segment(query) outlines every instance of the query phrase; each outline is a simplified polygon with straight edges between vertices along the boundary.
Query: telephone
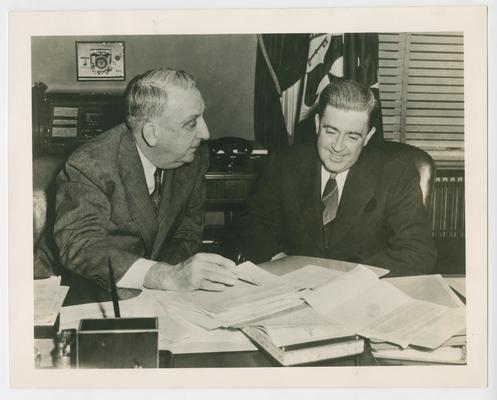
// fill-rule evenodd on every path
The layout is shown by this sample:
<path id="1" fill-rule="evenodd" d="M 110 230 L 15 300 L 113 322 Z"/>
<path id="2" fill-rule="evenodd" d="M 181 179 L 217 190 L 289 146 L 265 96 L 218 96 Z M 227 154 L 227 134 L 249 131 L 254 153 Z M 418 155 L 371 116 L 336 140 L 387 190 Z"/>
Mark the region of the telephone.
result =
<path id="1" fill-rule="evenodd" d="M 216 139 L 209 141 L 209 148 L 212 155 L 218 155 L 221 151 L 227 156 L 233 156 L 237 154 L 251 154 L 253 150 L 252 145 L 250 141 L 242 138 L 236 137 L 224 137 Z"/>

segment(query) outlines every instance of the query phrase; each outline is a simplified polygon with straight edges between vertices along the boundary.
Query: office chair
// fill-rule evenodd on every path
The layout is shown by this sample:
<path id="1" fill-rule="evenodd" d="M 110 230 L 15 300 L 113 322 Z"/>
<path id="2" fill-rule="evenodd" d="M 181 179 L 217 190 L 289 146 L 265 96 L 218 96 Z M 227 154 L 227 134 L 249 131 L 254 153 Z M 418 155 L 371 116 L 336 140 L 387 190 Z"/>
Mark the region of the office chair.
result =
<path id="1" fill-rule="evenodd" d="M 430 155 L 425 151 L 414 146 L 403 143 L 395 142 L 385 142 L 385 145 L 389 147 L 396 152 L 403 153 L 411 159 L 419 173 L 420 177 L 420 186 L 422 193 L 423 203 L 427 212 L 429 211 L 431 198 L 435 181 L 436 169 L 434 161 Z"/>

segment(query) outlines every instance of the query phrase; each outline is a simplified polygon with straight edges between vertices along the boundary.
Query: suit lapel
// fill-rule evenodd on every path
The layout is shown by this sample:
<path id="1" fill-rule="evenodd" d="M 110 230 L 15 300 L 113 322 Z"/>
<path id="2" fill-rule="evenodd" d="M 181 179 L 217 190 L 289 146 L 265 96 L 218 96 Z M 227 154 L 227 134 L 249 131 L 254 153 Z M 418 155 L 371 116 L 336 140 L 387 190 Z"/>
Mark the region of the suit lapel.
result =
<path id="1" fill-rule="evenodd" d="M 157 227 L 157 220 L 150 199 L 143 169 L 132 133 L 128 131 L 123 136 L 119 151 L 119 167 L 123 185 L 127 194 L 128 204 L 130 215 L 141 233 L 147 249 L 147 254 L 151 254 L 153 241 Z"/>
<path id="2" fill-rule="evenodd" d="M 374 189 L 376 178 L 377 167 L 373 157 L 370 153 L 369 149 L 365 148 L 358 160 L 349 171 L 343 190 L 337 212 L 337 216 L 333 223 L 332 245 L 336 244 L 348 231 L 354 223 L 360 216 L 363 210 L 368 203 L 374 196 Z"/>
<path id="3" fill-rule="evenodd" d="M 298 166 L 298 170 L 294 171 L 295 181 L 295 187 L 294 185 L 295 196 L 298 200 L 300 208 L 300 213 L 312 243 L 316 245 L 322 254 L 324 254 L 323 229 L 322 224 L 321 198 L 320 194 L 321 178 L 321 164 L 315 146 L 309 146 L 308 153 L 304 155 L 303 160 L 294 164 Z"/>

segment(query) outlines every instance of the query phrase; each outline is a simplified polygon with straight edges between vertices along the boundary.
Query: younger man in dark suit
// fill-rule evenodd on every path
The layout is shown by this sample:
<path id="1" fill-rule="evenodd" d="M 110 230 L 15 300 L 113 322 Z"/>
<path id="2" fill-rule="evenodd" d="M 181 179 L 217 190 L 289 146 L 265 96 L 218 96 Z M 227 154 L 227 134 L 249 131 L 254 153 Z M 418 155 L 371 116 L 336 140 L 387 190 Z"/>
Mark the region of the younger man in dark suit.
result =
<path id="1" fill-rule="evenodd" d="M 204 175 L 208 165 L 208 153 L 203 141 L 209 138 L 209 132 L 203 117 L 204 103 L 192 77 L 184 72 L 164 68 L 149 71 L 133 79 L 128 86 L 125 97 L 126 122 L 102 134 L 77 150 L 70 156 L 57 179 L 56 214 L 54 237 L 60 252 L 60 259 L 64 267 L 109 289 L 109 257 L 118 287 L 181 290 L 205 289 L 210 290 L 222 290 L 236 281 L 236 276 L 230 269 L 235 263 L 218 255 L 200 253 L 203 229 L 203 211 L 205 196 Z"/>
<path id="2" fill-rule="evenodd" d="M 394 151 L 385 143 L 367 145 L 375 131 L 370 118 L 378 104 L 369 88 L 355 81 L 341 80 L 328 85 L 321 93 L 315 118 L 317 143 L 294 146 L 274 154 L 254 196 L 248 201 L 244 233 L 244 255 L 255 263 L 290 255 L 306 255 L 368 264 L 388 268 L 394 276 L 431 272 L 436 255 L 419 185 L 419 175 L 412 162 Z"/>

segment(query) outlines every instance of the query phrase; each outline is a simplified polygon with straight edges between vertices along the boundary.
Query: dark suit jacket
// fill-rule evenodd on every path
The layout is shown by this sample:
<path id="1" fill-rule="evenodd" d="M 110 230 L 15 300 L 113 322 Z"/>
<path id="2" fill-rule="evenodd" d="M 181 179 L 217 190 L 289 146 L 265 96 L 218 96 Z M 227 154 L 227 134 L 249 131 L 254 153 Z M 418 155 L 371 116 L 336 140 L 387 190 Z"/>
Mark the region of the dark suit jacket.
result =
<path id="1" fill-rule="evenodd" d="M 413 164 L 403 156 L 392 152 L 390 147 L 380 144 L 366 146 L 355 164 L 349 170 L 335 219 L 332 223 L 332 235 L 326 247 L 324 240 L 324 232 L 321 220 L 321 196 L 320 192 L 321 166 L 315 143 L 291 147 L 275 154 L 270 161 L 265 174 L 261 179 L 256 194 L 248 201 L 242 236 L 244 240 L 244 256 L 255 262 L 266 261 L 281 251 L 289 254 L 321 257 L 367 264 L 391 269 L 391 275 L 404 275 L 430 272 L 434 265 L 436 255 L 419 185 L 419 175 Z"/>
<path id="2" fill-rule="evenodd" d="M 159 214 L 155 215 L 148 192 L 143 169 L 132 133 L 122 124 L 98 136 L 74 152 L 67 161 L 57 178 L 56 217 L 54 228 L 55 241 L 59 249 L 62 266 L 94 281 L 99 285 L 109 289 L 109 275 L 107 258 L 110 257 L 116 281 L 120 279 L 134 262 L 141 257 L 172 263 L 182 261 L 200 250 L 203 231 L 205 188 L 204 176 L 208 166 L 208 152 L 205 146 L 200 147 L 193 162 L 172 170 L 165 171 L 163 189 Z"/>

